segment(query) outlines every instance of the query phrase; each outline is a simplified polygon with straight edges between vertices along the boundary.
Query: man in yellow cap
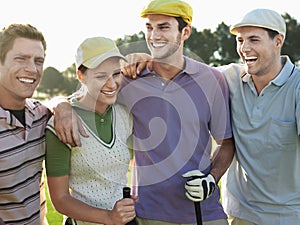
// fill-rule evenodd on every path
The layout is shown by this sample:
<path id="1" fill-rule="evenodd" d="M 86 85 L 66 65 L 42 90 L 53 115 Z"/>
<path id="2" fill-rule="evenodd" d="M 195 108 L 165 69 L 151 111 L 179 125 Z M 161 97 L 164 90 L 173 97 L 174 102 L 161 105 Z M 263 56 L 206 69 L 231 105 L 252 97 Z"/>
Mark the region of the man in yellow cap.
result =
<path id="1" fill-rule="evenodd" d="M 153 224 L 161 225 L 184 224 L 196 224 L 194 202 L 201 202 L 203 225 L 228 225 L 222 206 L 219 201 L 220 193 L 217 184 L 219 180 L 231 163 L 234 152 L 234 148 L 230 123 L 228 89 L 224 76 L 217 70 L 184 56 L 183 51 L 184 42 L 191 36 L 192 7 L 183 0 L 153 0 L 141 11 L 141 17 L 145 18 L 147 31 L 146 36 L 147 44 L 153 58 L 153 71 L 145 68 L 136 80 L 127 78 L 118 99 L 129 107 L 134 117 L 134 147 L 136 164 L 138 192 L 139 199 L 136 203 L 137 219 L 140 225 Z M 212 159 L 212 143 L 211 134 L 218 144 L 218 149 Z"/>
<path id="2" fill-rule="evenodd" d="M 288 56 L 281 56 L 281 51 L 286 35 L 286 23 L 280 14 L 270 9 L 255 9 L 246 14 L 230 28 L 230 32 L 236 36 L 237 50 L 244 64 L 232 64 L 218 68 L 225 74 L 230 92 L 232 126 L 236 148 L 236 155 L 222 183 L 223 197 L 222 202 L 226 212 L 229 216 L 229 225 L 274 225 L 299 224 L 300 218 L 300 183 L 299 178 L 300 152 L 300 109 L 299 105 L 300 99 L 300 70 L 290 60 Z M 143 68 L 146 64 L 140 63 L 137 68 Z M 135 72 L 128 75 L 135 76 Z M 144 55 L 143 60 L 148 59 Z"/>

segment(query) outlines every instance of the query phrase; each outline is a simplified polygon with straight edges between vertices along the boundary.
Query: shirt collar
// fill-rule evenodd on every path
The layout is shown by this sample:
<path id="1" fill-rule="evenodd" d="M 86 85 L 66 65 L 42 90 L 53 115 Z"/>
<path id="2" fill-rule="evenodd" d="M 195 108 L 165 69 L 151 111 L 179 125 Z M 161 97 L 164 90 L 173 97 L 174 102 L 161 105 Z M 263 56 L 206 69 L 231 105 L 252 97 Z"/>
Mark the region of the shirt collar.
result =
<path id="1" fill-rule="evenodd" d="M 192 59 L 188 57 L 184 56 L 184 67 L 181 72 L 177 73 L 179 74 L 183 74 L 184 73 L 190 75 L 195 74 L 199 71 L 197 66 L 196 68 L 193 63 L 193 59 Z M 151 75 L 158 75 L 154 72 L 156 71 L 150 71 L 147 65 L 144 70 L 143 70 L 139 76 L 142 77 L 148 76 Z"/>
<path id="2" fill-rule="evenodd" d="M 282 69 L 278 75 L 269 83 L 271 83 L 277 86 L 281 86 L 285 84 L 289 78 L 293 71 L 295 66 L 290 60 L 288 56 L 281 56 L 281 59 L 286 62 L 285 63 Z M 251 79 L 252 81 L 251 75 L 244 73 L 241 77 L 243 82 L 249 82 Z"/>
<path id="3" fill-rule="evenodd" d="M 279 86 L 281 86 L 285 84 L 286 83 L 293 72 L 295 66 L 290 60 L 288 56 L 282 56 L 282 58 L 285 62 L 284 66 L 278 75 L 271 81 L 274 85 Z"/>
<path id="4" fill-rule="evenodd" d="M 74 108 L 75 107 L 82 109 L 86 111 L 90 111 L 92 110 L 85 107 L 85 106 L 81 104 L 78 100 L 74 99 L 71 100 L 71 104 Z M 112 105 L 109 105 L 105 111 L 102 115 L 103 116 L 104 116 L 109 113 L 111 112 Z M 94 113 L 96 112 L 94 111 L 93 111 Z"/>
<path id="5" fill-rule="evenodd" d="M 26 121 L 25 121 L 27 125 L 31 125 L 33 118 L 35 114 L 35 108 L 40 104 L 38 101 L 31 99 L 26 99 L 25 107 L 25 113 Z M 5 118 L 7 123 L 11 125 L 20 126 L 18 127 L 23 127 L 23 125 L 17 120 L 15 118 L 9 110 L 6 110 L 1 107 L 0 108 L 0 118 Z"/>

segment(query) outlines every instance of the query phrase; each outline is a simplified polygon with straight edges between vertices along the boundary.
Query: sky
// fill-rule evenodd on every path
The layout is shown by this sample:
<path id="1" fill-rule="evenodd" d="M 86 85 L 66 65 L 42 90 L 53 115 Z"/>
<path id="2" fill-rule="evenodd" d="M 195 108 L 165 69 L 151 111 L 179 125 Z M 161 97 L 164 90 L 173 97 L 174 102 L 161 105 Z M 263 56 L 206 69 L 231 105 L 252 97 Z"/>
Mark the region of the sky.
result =
<path id="1" fill-rule="evenodd" d="M 96 36 L 104 36 L 113 39 L 122 38 L 126 35 L 132 35 L 144 31 L 145 21 L 138 16 L 143 6 L 147 4 L 150 0 L 75 0 L 71 1 L 65 0 L 6 0 L 5 4 L 1 3 L 0 24 L 0 29 L 12 23 L 29 23 L 42 31 L 46 39 L 47 45 L 46 58 L 44 68 L 51 66 L 62 72 L 75 62 L 75 52 L 81 42 L 86 38 Z M 249 1 L 235 0 L 186 0 L 193 8 L 194 13 L 192 25 L 199 31 L 206 29 L 215 30 L 218 24 L 223 22 L 228 26 L 232 24 L 244 14 L 250 10 L 257 8 L 267 8 L 272 9 L 282 14 L 287 13 L 294 18 L 300 23 L 299 0 L 253 0 Z"/>

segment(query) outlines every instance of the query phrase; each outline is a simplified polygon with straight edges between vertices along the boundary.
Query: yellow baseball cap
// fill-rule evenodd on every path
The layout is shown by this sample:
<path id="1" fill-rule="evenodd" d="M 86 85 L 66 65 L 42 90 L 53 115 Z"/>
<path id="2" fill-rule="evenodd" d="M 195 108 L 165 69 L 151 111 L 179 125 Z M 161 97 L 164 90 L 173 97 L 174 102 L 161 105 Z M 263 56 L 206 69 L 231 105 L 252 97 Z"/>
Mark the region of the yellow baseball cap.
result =
<path id="1" fill-rule="evenodd" d="M 193 11 L 191 6 L 186 2 L 182 0 L 152 0 L 148 5 L 144 7 L 144 8 L 140 14 L 141 17 L 144 18 L 149 14 L 158 14 L 170 16 L 175 17 L 182 17 L 182 18 L 187 24 L 191 24 L 192 23 Z"/>
<path id="2" fill-rule="evenodd" d="M 105 60 L 111 57 L 118 57 L 126 61 L 126 59 L 120 52 L 114 41 L 108 38 L 102 37 L 92 37 L 84 40 L 80 45 L 77 50 L 76 56 L 76 64 L 77 68 L 81 65 L 83 65 L 91 69 L 96 67 L 100 64 Z"/>
<path id="3" fill-rule="evenodd" d="M 256 9 L 249 12 L 236 23 L 230 27 L 230 32 L 235 35 L 237 34 L 236 28 L 242 27 L 245 26 L 250 26 L 266 28 L 272 30 L 276 31 L 281 34 L 286 35 L 286 24 L 283 18 L 280 14 L 275 11 L 268 9 Z"/>

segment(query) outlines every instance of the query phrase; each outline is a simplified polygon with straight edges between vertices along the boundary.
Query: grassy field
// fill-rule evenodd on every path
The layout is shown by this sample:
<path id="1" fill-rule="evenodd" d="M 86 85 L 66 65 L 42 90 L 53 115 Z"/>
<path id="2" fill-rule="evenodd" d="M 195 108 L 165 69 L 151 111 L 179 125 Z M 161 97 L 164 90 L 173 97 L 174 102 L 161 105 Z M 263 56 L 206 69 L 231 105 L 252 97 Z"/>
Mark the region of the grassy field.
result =
<path id="1" fill-rule="evenodd" d="M 49 225 L 61 225 L 62 223 L 63 218 L 61 214 L 60 214 L 53 208 L 48 192 L 47 186 L 46 184 L 46 189 L 47 205 L 47 218 Z"/>

